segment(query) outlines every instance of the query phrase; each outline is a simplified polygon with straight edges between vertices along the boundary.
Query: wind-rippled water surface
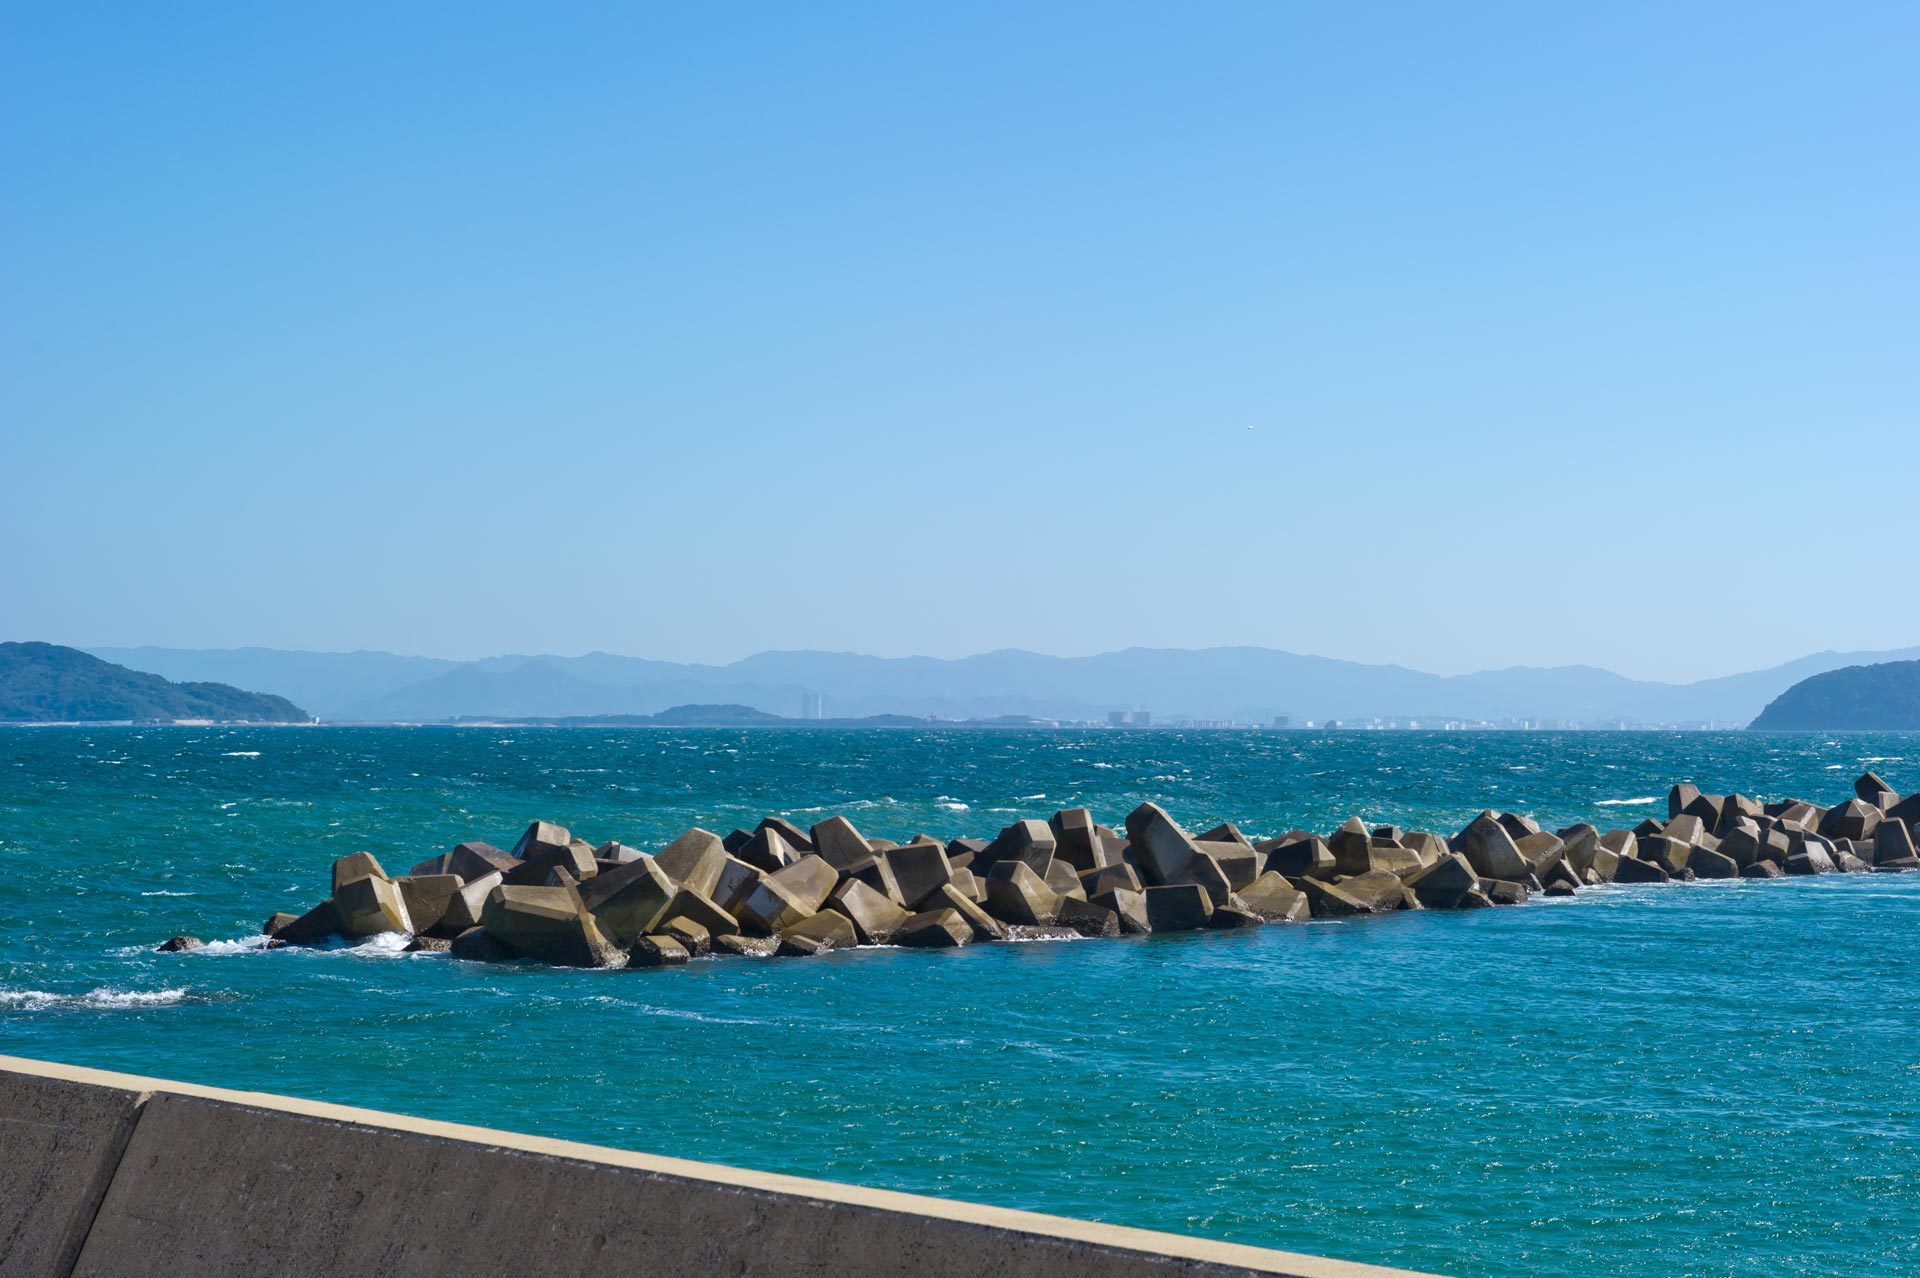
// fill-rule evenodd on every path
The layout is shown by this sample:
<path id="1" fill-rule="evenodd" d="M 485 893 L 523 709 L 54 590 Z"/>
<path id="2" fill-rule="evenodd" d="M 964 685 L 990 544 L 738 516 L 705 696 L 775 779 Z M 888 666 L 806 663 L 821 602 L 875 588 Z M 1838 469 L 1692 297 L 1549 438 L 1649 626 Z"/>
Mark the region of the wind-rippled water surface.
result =
<path id="1" fill-rule="evenodd" d="M 262 918 L 324 897 L 332 858 L 366 847 L 394 873 L 469 836 L 505 843 L 534 815 L 648 848 L 697 823 L 723 832 L 773 810 L 807 821 L 841 810 L 872 835 L 989 834 L 1011 819 L 1086 804 L 1111 824 L 1148 797 L 1194 827 L 1233 818 L 1252 834 L 1332 826 L 1348 815 L 1451 830 L 1488 805 L 1607 827 L 1661 814 L 1667 784 L 1837 801 L 1869 765 L 1902 789 L 1920 788 L 1920 737 L 1574 734 L 791 732 L 181 728 L 0 731 L 0 1051 L 228 1086 L 261 1089 L 657 1152 L 1465 1275 L 1920 1273 L 1920 874 L 1616 888 L 1509 910 L 1416 914 L 1216 934 L 697 963 L 677 971 L 601 973 L 470 965 L 373 944 L 323 952 L 252 948 Z M 216 942 L 198 954 L 149 952 L 175 932 Z"/>

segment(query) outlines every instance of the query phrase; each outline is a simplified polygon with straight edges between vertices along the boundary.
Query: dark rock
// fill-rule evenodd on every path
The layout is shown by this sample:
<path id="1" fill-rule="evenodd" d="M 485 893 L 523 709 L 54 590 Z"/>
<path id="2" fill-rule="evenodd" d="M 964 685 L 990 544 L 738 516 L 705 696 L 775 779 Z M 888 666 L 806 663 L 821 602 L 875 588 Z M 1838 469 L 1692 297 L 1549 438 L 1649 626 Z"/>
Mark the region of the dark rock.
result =
<path id="1" fill-rule="evenodd" d="M 1197 884 L 1151 885 L 1144 894 L 1149 926 L 1153 932 L 1196 930 L 1207 926 L 1214 909 L 1213 903 L 1205 890 Z"/>
<path id="2" fill-rule="evenodd" d="M 801 855 L 816 850 L 809 834 L 783 818 L 772 816 L 763 819 L 756 828 L 755 833 L 771 831 L 777 834 L 791 848 Z"/>
<path id="3" fill-rule="evenodd" d="M 1027 862 L 1010 857 L 993 865 L 986 878 L 988 913 L 1009 924 L 1050 925 L 1058 915 L 1059 898 Z M 1051 860 L 1051 848 L 1046 853 Z"/>
<path id="4" fill-rule="evenodd" d="M 716 889 L 720 874 L 729 856 L 719 836 L 696 826 L 686 831 L 654 857 L 656 865 L 680 886 L 703 896 L 711 896 Z"/>
<path id="5" fill-rule="evenodd" d="M 1051 890 L 1060 898 L 1075 898 L 1085 900 L 1087 894 L 1076 873 L 1068 863 L 1056 857 L 1049 865 L 1043 878 Z"/>
<path id="6" fill-rule="evenodd" d="M 1531 874 L 1531 869 L 1517 848 L 1509 831 L 1491 812 L 1483 812 L 1461 832 L 1455 841 L 1454 850 L 1463 854 L 1479 877 L 1513 881 L 1518 881 Z"/>
<path id="7" fill-rule="evenodd" d="M 411 875 L 395 880 L 412 932 L 423 933 L 440 931 L 454 897 L 464 885 L 460 876 L 449 874 Z M 463 918 L 453 934 L 472 924 Z"/>
<path id="8" fill-rule="evenodd" d="M 1232 883 L 1216 860 L 1208 852 L 1200 851 L 1189 863 L 1186 869 L 1175 878 L 1175 883 L 1195 883 L 1202 887 L 1216 907 L 1225 904 L 1232 891 Z"/>
<path id="9" fill-rule="evenodd" d="M 1240 841 L 1221 841 L 1195 840 L 1195 847 L 1214 861 L 1234 890 L 1248 886 L 1263 872 L 1265 858 L 1248 844 Z"/>
<path id="10" fill-rule="evenodd" d="M 704 957 L 711 953 L 713 932 L 709 928 L 689 917 L 672 917 L 662 924 L 656 935 L 677 941 L 691 958 Z"/>
<path id="11" fill-rule="evenodd" d="M 617 841 L 608 841 L 592 851 L 594 860 L 605 869 L 633 861 L 643 854 L 640 850 Z"/>
<path id="12" fill-rule="evenodd" d="M 1216 907 L 1209 919 L 1208 926 L 1215 930 L 1229 930 L 1262 926 L 1266 920 L 1259 914 L 1241 905 L 1230 902 Z"/>
<path id="13" fill-rule="evenodd" d="M 722 908 L 732 912 L 737 902 L 750 892 L 762 876 L 761 871 L 741 860 L 730 857 L 723 865 L 711 899 Z"/>
<path id="14" fill-rule="evenodd" d="M 842 914 L 852 923 L 860 944 L 881 945 L 890 943 L 894 935 L 911 915 L 894 900 L 858 879 L 849 879 L 840 883 L 830 896 L 825 908 Z"/>
<path id="15" fill-rule="evenodd" d="M 1785 872 L 1778 863 L 1768 860 L 1759 860 L 1749 864 L 1742 866 L 1739 872 L 1742 878 L 1774 878 L 1783 877 Z"/>
<path id="16" fill-rule="evenodd" d="M 1140 881 L 1136 870 L 1132 866 L 1121 864 L 1101 867 L 1082 876 L 1082 882 L 1090 900 L 1094 897 L 1117 888 L 1135 892 L 1143 891 L 1144 886 Z"/>
<path id="17" fill-rule="evenodd" d="M 721 907 L 710 898 L 687 887 L 682 887 L 675 892 L 665 912 L 650 931 L 662 930 L 678 920 L 698 924 L 707 935 L 733 933 L 740 929 L 735 915 Z"/>
<path id="18" fill-rule="evenodd" d="M 1818 824 L 1819 833 L 1830 839 L 1867 839 L 1872 838 L 1883 817 L 1878 809 L 1858 799 L 1853 799 L 1828 811 Z"/>
<path id="19" fill-rule="evenodd" d="M 415 935 L 404 948 L 403 953 L 447 953 L 452 950 L 453 940 L 447 937 L 426 935 Z"/>
<path id="20" fill-rule="evenodd" d="M 1335 882 L 1338 889 L 1348 897 L 1365 902 L 1373 912 L 1381 913 L 1404 908 L 1404 884 L 1397 874 L 1386 870 L 1374 870 L 1361 875 L 1343 878 Z"/>
<path id="21" fill-rule="evenodd" d="M 1105 863 L 1104 847 L 1090 811 L 1083 807 L 1057 811 L 1049 822 L 1055 841 L 1054 857 L 1080 872 L 1096 869 Z"/>
<path id="22" fill-rule="evenodd" d="M 673 881 L 650 856 L 642 855 L 639 859 L 593 879 L 580 889 L 579 898 L 596 923 L 597 928 L 616 947 L 627 950 L 643 935 L 654 930 L 664 919 L 677 891 Z"/>
<path id="23" fill-rule="evenodd" d="M 639 937 L 628 951 L 628 966 L 634 968 L 652 968 L 685 965 L 692 955 L 676 938 L 661 935 Z"/>
<path id="24" fill-rule="evenodd" d="M 1679 783 L 1670 789 L 1667 802 L 1669 820 L 1681 815 L 1693 801 L 1702 796 L 1698 787 L 1688 783 Z"/>
<path id="25" fill-rule="evenodd" d="M 511 961 L 519 956 L 489 935 L 485 927 L 477 925 L 464 931 L 453 939 L 450 952 L 454 958 L 470 961 L 495 962 Z"/>
<path id="26" fill-rule="evenodd" d="M 1370 903 L 1348 893 L 1337 884 L 1317 879 L 1296 881 L 1308 900 L 1312 917 L 1342 917 L 1373 913 L 1374 909 Z"/>
<path id="27" fill-rule="evenodd" d="M 942 909 L 917 914 L 908 919 L 895 935 L 895 944 L 906 947 L 925 948 L 957 948 L 968 944 L 973 938 L 971 928 L 956 910 Z"/>
<path id="28" fill-rule="evenodd" d="M 457 875 L 469 884 L 497 870 L 503 877 L 517 866 L 515 858 L 486 842 L 470 841 L 459 844 L 447 855 L 445 872 Z"/>
<path id="29" fill-rule="evenodd" d="M 1515 842 L 1529 835 L 1542 832 L 1540 826 L 1530 818 L 1517 814 L 1508 812 L 1499 814 L 1497 820 Z"/>
<path id="30" fill-rule="evenodd" d="M 1854 781 L 1854 790 L 1856 797 L 1869 804 L 1879 807 L 1879 796 L 1883 793 L 1892 792 L 1893 788 L 1874 772 L 1870 770 Z"/>
<path id="31" fill-rule="evenodd" d="M 1336 831 L 1327 838 L 1326 843 L 1333 856 L 1335 873 L 1344 876 L 1361 875 L 1375 869 L 1374 850 L 1369 827 L 1357 817 L 1349 819 Z"/>
<path id="32" fill-rule="evenodd" d="M 1665 868 L 1651 861 L 1633 857 L 1622 857 L 1618 859 L 1613 882 L 1621 883 L 1661 883 L 1669 881 L 1672 876 Z"/>
<path id="33" fill-rule="evenodd" d="M 399 891 L 391 881 L 373 873 L 345 883 L 334 895 L 333 904 L 341 934 L 350 937 L 364 937 L 389 932 L 411 933 L 414 929 Z"/>
<path id="34" fill-rule="evenodd" d="M 1528 887 L 1518 882 L 1501 880 L 1492 880 L 1482 884 L 1482 890 L 1491 902 L 1496 905 L 1519 905 L 1525 903 L 1529 895 Z"/>
<path id="35" fill-rule="evenodd" d="M 952 880 L 954 871 L 947 850 L 922 844 L 911 844 L 886 853 L 884 858 L 887 863 L 902 905 L 910 909 L 916 908 L 940 888 Z"/>
<path id="36" fill-rule="evenodd" d="M 1126 934 L 1143 934 L 1151 932 L 1152 928 L 1144 892 L 1120 888 L 1112 888 L 1090 896 L 1090 903 L 1112 910 L 1119 919 L 1122 932 Z"/>
<path id="37" fill-rule="evenodd" d="M 271 937 L 278 937 L 280 933 L 297 921 L 299 917 L 287 912 L 276 912 L 267 919 L 260 930 L 262 934 Z"/>
<path id="38" fill-rule="evenodd" d="M 1305 895 L 1279 874 L 1270 871 L 1262 874 L 1250 885 L 1235 894 L 1237 905 L 1258 915 L 1266 922 L 1303 922 L 1310 914 L 1310 906 Z"/>
<path id="39" fill-rule="evenodd" d="M 1143 803 L 1128 816 L 1126 822 L 1129 845 L 1136 866 L 1147 883 L 1159 885 L 1175 884 L 1200 853 L 1193 841 L 1157 804 Z"/>
<path id="40" fill-rule="evenodd" d="M 1005 827 L 992 843 L 975 857 L 972 867 L 979 874 L 984 867 L 990 879 L 992 869 L 1010 860 L 1023 863 L 1037 875 L 1044 879 L 1053 861 L 1056 847 L 1053 832 L 1045 822 L 1034 820 L 1022 820 Z"/>
<path id="41" fill-rule="evenodd" d="M 1119 916 L 1116 911 L 1084 900 L 1066 898 L 1061 901 L 1056 924 L 1070 929 L 1079 935 L 1092 938 L 1104 938 L 1117 937 L 1121 931 Z"/>
<path id="42" fill-rule="evenodd" d="M 741 902 L 735 912 L 744 930 L 779 935 L 819 910 L 837 885 L 839 876 L 830 864 L 818 854 L 809 854 L 792 865 L 765 876 Z"/>
<path id="43" fill-rule="evenodd" d="M 837 815 L 813 826 L 810 835 L 816 853 L 831 867 L 837 871 L 875 855 L 875 849 L 845 817 Z"/>
<path id="44" fill-rule="evenodd" d="M 771 873 L 793 863 L 806 853 L 805 849 L 793 843 L 778 829 L 764 823 L 734 855 L 736 859 L 764 873 Z"/>
<path id="45" fill-rule="evenodd" d="M 841 878 L 860 881 L 883 897 L 902 907 L 906 904 L 905 894 L 897 882 L 890 857 L 900 849 L 881 849 L 874 855 L 841 870 Z M 936 846 L 934 850 L 944 852 Z"/>
<path id="46" fill-rule="evenodd" d="M 1251 849 L 1254 845 L 1233 822 L 1224 822 L 1201 834 L 1194 836 L 1196 842 L 1235 843 Z"/>
<path id="47" fill-rule="evenodd" d="M 729 855 L 736 855 L 753 837 L 752 832 L 736 828 L 723 837 L 723 845 Z"/>
<path id="48" fill-rule="evenodd" d="M 571 833 L 564 827 L 552 822 L 538 820 L 531 822 L 509 853 L 513 859 L 523 861 L 541 856 L 556 856 L 569 850 L 573 841 Z"/>
<path id="49" fill-rule="evenodd" d="M 1874 838 L 1872 863 L 1877 866 L 1896 861 L 1911 859 L 1919 855 L 1909 827 L 1902 822 L 1895 820 L 1886 820 L 1877 825 Z"/>
<path id="50" fill-rule="evenodd" d="M 748 936 L 737 934 L 724 934 L 711 937 L 712 952 L 743 957 L 765 958 L 774 956 L 777 952 L 779 942 L 776 938 Z"/>
<path id="51" fill-rule="evenodd" d="M 362 878 L 372 877 L 384 880 L 387 878 L 379 863 L 370 853 L 362 851 L 337 859 L 332 865 L 332 890 L 336 896 L 346 884 Z"/>
<path id="52" fill-rule="evenodd" d="M 1264 869 L 1296 881 L 1305 878 L 1330 879 L 1336 872 L 1335 858 L 1326 843 L 1316 836 L 1302 832 L 1294 832 L 1277 839 L 1258 844 L 1256 850 L 1265 855 Z"/>
<path id="53" fill-rule="evenodd" d="M 1458 906 L 1462 897 L 1478 888 L 1478 878 L 1468 860 L 1459 853 L 1450 853 L 1445 857 L 1410 877 L 1405 882 L 1422 904 L 1431 908 L 1450 908 Z"/>
<path id="54" fill-rule="evenodd" d="M 1547 884 L 1544 895 L 1562 897 L 1576 895 L 1577 888 L 1572 884 L 1563 880 L 1556 880 Z"/>
<path id="55" fill-rule="evenodd" d="M 205 942 L 199 938 L 186 935 L 178 935 L 168 939 L 157 947 L 157 952 L 167 953 L 186 952 L 205 948 Z"/>
<path id="56" fill-rule="evenodd" d="M 806 941 L 822 950 L 851 948 L 858 944 L 858 937 L 852 922 L 847 916 L 832 910 L 824 909 L 780 932 L 781 953 L 787 953 L 790 945 L 797 941 Z"/>
<path id="57" fill-rule="evenodd" d="M 623 948 L 608 939 L 583 904 L 580 894 L 571 888 L 504 885 L 494 891 L 486 906 L 482 925 L 490 937 L 518 955 L 557 965 L 587 967 L 623 967 L 628 959 Z"/>
<path id="58" fill-rule="evenodd" d="M 959 913 L 972 930 L 973 939 L 981 941 L 999 941 L 1007 939 L 1007 927 L 987 913 L 981 902 L 963 892 L 957 881 L 942 886 L 922 902 L 922 913 L 938 909 L 952 909 Z"/>
<path id="59" fill-rule="evenodd" d="M 274 938 L 292 945 L 313 945 L 322 943 L 340 934 L 340 922 L 333 900 L 329 898 L 274 933 Z"/>

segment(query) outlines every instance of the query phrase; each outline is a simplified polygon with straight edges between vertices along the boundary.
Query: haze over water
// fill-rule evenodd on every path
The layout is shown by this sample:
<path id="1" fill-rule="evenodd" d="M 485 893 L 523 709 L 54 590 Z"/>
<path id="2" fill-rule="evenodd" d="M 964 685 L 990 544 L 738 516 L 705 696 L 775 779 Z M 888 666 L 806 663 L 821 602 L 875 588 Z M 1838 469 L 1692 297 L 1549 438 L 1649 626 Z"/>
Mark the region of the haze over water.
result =
<path id="1" fill-rule="evenodd" d="M 989 834 L 1017 816 L 1086 804 L 1110 824 L 1149 797 L 1195 828 L 1231 818 L 1253 835 L 1332 827 L 1347 816 L 1452 831 L 1485 805 L 1608 827 L 1663 814 L 1668 783 L 1835 802 L 1867 766 L 1905 790 L 1920 788 L 1920 737 L 1604 734 L 1021 733 L 62 728 L 0 732 L 0 1051 L 223 1085 L 264 1089 L 659 1152 L 1465 1275 L 1914 1273 L 1920 1262 L 1920 874 L 1597 889 L 1524 907 L 1110 941 L 866 951 L 809 960 L 700 962 L 680 971 L 611 973 L 468 965 L 382 943 L 321 952 L 252 949 L 261 919 L 320 899 L 333 857 L 367 847 L 394 873 L 469 836 L 504 844 L 534 815 L 651 849 L 696 822 L 722 832 L 778 811 L 803 823 L 840 810 L 874 836 Z M 192 955 L 153 955 L 149 947 L 178 932 L 226 942 Z"/>

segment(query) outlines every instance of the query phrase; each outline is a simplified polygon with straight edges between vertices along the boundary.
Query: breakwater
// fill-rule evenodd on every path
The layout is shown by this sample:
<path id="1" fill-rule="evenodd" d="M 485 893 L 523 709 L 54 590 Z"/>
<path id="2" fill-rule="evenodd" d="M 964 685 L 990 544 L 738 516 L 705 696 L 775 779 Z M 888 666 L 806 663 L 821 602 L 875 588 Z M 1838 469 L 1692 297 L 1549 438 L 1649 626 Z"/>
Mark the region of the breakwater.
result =
<path id="1" fill-rule="evenodd" d="M 144 1274 L 234 1278 L 269 1273 L 314 1275 L 577 1274 L 634 1269 L 752 1275 L 799 1273 L 1068 1276 L 1217 1278 L 1261 1274 L 1314 1278 L 1391 1278 L 1406 1271 L 629 1152 L 344 1107 L 0 1056 L 0 1273 L 25 1278 L 117 1278 Z"/>
<path id="2" fill-rule="evenodd" d="M 1603 831 L 1586 822 L 1549 832 L 1519 813 L 1485 811 L 1451 836 L 1349 820 L 1326 836 L 1300 830 L 1256 841 L 1229 821 L 1194 835 L 1152 802 L 1139 805 L 1116 830 L 1082 807 L 1013 822 L 989 839 L 916 837 L 904 843 L 865 837 L 845 815 L 832 816 L 805 829 L 776 816 L 723 836 L 695 827 L 653 853 L 610 842 L 594 845 L 555 823 L 534 820 L 509 850 L 470 840 L 392 877 L 373 854 L 359 851 L 334 862 L 330 896 L 302 915 L 276 914 L 262 928 L 273 945 L 294 945 L 394 933 L 411 935 L 411 947 L 477 960 L 530 960 L 575 967 L 663 967 L 710 954 L 804 956 L 863 945 L 954 948 L 982 941 L 1238 928 L 1417 909 L 1467 909 L 1522 904 L 1534 893 L 1569 895 L 1598 884 L 1920 869 L 1914 841 L 1920 794 L 1902 796 L 1870 771 L 1855 780 L 1853 796 L 1829 807 L 1794 798 L 1765 801 L 1678 784 L 1668 792 L 1666 820 Z M 162 948 L 194 949 L 197 940 L 181 935 Z"/>

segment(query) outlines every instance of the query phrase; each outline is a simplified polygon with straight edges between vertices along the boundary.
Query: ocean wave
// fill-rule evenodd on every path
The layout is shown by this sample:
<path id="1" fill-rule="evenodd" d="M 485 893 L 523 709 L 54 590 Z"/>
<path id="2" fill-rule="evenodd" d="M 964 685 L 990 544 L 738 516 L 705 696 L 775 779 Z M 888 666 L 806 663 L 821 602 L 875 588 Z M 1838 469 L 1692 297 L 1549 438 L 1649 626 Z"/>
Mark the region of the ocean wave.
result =
<path id="1" fill-rule="evenodd" d="M 197 895 L 196 893 L 183 891 L 161 890 L 142 891 L 140 895 L 144 897 L 189 897 Z"/>
<path id="2" fill-rule="evenodd" d="M 223 753 L 222 757 L 245 758 L 256 758 L 261 757 L 261 751 L 232 751 Z"/>
<path id="3" fill-rule="evenodd" d="M 935 806 L 949 811 L 962 812 L 970 810 L 969 805 L 950 796 L 943 796 L 935 797 Z"/>
<path id="4" fill-rule="evenodd" d="M 183 988 L 173 988 L 156 991 L 125 991 L 101 986 L 85 994 L 64 994 L 35 990 L 0 990 L 0 1009 L 31 1011 L 72 1009 L 119 1010 L 173 1005 L 185 1000 L 189 992 Z"/>
<path id="5" fill-rule="evenodd" d="M 1602 800 L 1596 801 L 1595 806 L 1609 807 L 1618 806 L 1641 806 L 1654 804 L 1660 801 L 1656 796 L 1644 796 L 1640 797 Z"/>

